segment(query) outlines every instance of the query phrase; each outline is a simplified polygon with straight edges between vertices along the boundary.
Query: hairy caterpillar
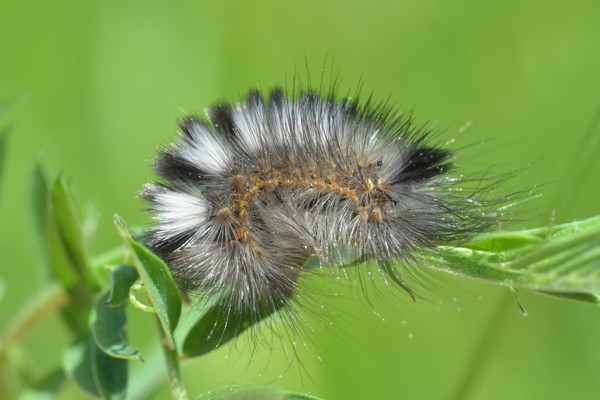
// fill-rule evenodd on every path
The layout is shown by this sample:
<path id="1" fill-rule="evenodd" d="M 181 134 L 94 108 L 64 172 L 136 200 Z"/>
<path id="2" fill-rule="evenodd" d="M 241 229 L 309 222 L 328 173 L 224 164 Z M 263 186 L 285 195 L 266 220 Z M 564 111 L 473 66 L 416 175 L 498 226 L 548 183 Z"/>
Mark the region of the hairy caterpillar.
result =
<path id="1" fill-rule="evenodd" d="M 287 305 L 294 296 L 306 261 L 314 257 L 324 266 L 336 267 L 346 263 L 369 260 L 412 295 L 411 290 L 395 266 L 410 258 L 413 249 L 459 240 L 490 225 L 493 219 L 491 209 L 475 189 L 466 194 L 454 189 L 462 181 L 446 176 L 453 165 L 451 152 L 442 146 L 434 144 L 427 129 L 415 126 L 409 118 L 386 105 L 360 104 L 358 100 L 338 100 L 333 92 L 325 95 L 307 89 L 295 94 L 276 88 L 266 96 L 255 90 L 237 105 L 221 103 L 209 108 L 204 116 L 188 117 L 180 121 L 180 139 L 161 151 L 153 166 L 163 182 L 146 184 L 141 194 L 150 204 L 156 222 L 147 239 L 148 246 L 165 260 L 182 291 L 206 295 L 227 292 L 227 308 L 237 310 L 254 321 Z"/>

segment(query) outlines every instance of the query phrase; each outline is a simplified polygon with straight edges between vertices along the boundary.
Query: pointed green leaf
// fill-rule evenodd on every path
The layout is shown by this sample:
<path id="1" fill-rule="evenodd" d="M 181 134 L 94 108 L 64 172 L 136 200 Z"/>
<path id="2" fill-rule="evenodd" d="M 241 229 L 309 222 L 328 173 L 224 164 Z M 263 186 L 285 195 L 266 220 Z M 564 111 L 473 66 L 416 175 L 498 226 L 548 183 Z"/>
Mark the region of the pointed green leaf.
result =
<path id="1" fill-rule="evenodd" d="M 311 395 L 287 392 L 278 388 L 269 386 L 259 386 L 255 385 L 243 386 L 234 385 L 223 389 L 215 390 L 199 396 L 197 400 L 319 400 L 318 398 Z"/>
<path id="2" fill-rule="evenodd" d="M 156 312 L 164 330 L 170 347 L 174 348 L 173 333 L 178 323 L 181 311 L 181 298 L 178 290 L 165 263 L 143 245 L 133 239 L 123 220 L 119 216 L 115 216 L 115 224 L 119 233 L 123 239 L 130 247 L 134 258 L 134 262 L 150 301 Z"/>
<path id="3" fill-rule="evenodd" d="M 63 355 L 63 367 L 67 375 L 84 391 L 92 396 L 105 399 L 126 399 L 127 375 L 127 361 L 111 357 L 99 349 L 95 344 L 94 340 L 91 335 L 87 335 L 68 348 Z"/>
<path id="4" fill-rule="evenodd" d="M 237 309 L 229 294 L 225 293 L 210 304 L 195 322 L 187 333 L 183 345 L 182 352 L 185 357 L 197 357 L 210 352 L 225 344 L 239 336 L 243 332 L 275 313 L 278 309 L 284 306 L 283 304 L 279 307 L 264 307 L 260 312 L 259 317 L 246 311 Z"/>
<path id="5" fill-rule="evenodd" d="M 518 289 L 524 289 L 540 292 L 558 297 L 600 305 L 600 216 L 587 220 L 536 229 L 511 232 L 497 232 L 479 235 L 469 242 L 459 247 L 441 246 L 434 252 L 424 252 L 417 256 L 422 264 L 434 268 Z"/>
<path id="6" fill-rule="evenodd" d="M 128 345 L 126 330 L 126 320 L 125 303 L 117 307 L 113 307 L 108 304 L 109 290 L 104 290 L 98 294 L 94 307 L 90 316 L 90 328 L 97 346 L 103 351 L 109 355 L 116 358 L 131 359 L 142 361 L 139 350 Z"/>
<path id="7" fill-rule="evenodd" d="M 120 264 L 111 268 L 111 279 L 110 292 L 108 298 L 108 304 L 113 307 L 118 307 L 128 303 L 129 301 L 129 294 L 131 286 L 132 286 L 140 276 L 135 268 L 125 264 Z"/>
<path id="8" fill-rule="evenodd" d="M 85 283 L 87 287 L 94 291 L 98 289 L 99 285 L 92 269 L 84 238 L 80 220 L 76 207 L 66 183 L 63 177 L 59 176 L 52 186 L 50 196 L 52 216 L 58 229 L 58 233 L 67 255 L 80 280 Z"/>
<path id="9" fill-rule="evenodd" d="M 73 209 L 71 200 L 62 184 L 56 184 L 51 188 L 47 188 L 46 174 L 42 164 L 38 164 L 34 173 L 33 190 L 33 212 L 36 231 L 39 242 L 39 248 L 41 255 L 41 264 L 47 268 L 48 273 L 43 275 L 48 275 L 58 280 L 69 294 L 70 300 L 67 306 L 62 309 L 63 318 L 73 333 L 78 337 L 88 331 L 88 318 L 93 301 L 96 284 L 91 287 L 83 278 L 81 270 L 73 262 L 73 258 L 69 256 L 69 239 L 65 240 L 69 235 L 64 234 L 69 224 L 63 221 L 62 228 L 59 221 L 68 219 L 69 210 Z"/>

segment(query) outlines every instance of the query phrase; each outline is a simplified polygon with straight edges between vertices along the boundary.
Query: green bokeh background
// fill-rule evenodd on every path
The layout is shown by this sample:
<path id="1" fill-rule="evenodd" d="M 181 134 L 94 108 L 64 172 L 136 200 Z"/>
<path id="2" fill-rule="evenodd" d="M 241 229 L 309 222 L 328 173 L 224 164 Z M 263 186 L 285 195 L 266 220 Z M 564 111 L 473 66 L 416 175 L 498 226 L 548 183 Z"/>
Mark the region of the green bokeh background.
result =
<path id="1" fill-rule="evenodd" d="M 134 225 L 148 223 L 136 191 L 153 176 L 149 164 L 158 146 L 174 139 L 176 119 L 188 112 L 198 112 L 219 97 L 234 100 L 252 86 L 264 88 L 293 79 L 294 71 L 310 71 L 314 82 L 319 82 L 321 67 L 335 72 L 348 90 L 361 82 L 366 92 L 415 112 L 416 120 L 436 123 L 445 139 L 456 138 L 458 147 L 489 140 L 468 149 L 467 168 L 479 169 L 496 164 L 502 171 L 527 167 L 513 183 L 518 188 L 538 186 L 543 196 L 528 205 L 524 224 L 531 227 L 592 216 L 599 212 L 600 129 L 593 120 L 600 106 L 600 1 L 516 1 L 296 1 L 62 1 L 0 0 L 0 95 L 14 101 L 8 119 L 13 125 L 0 195 L 0 278 L 5 291 L 0 300 L 0 327 L 40 287 L 29 212 L 31 171 L 41 153 L 55 171 L 65 170 L 82 205 L 92 204 L 100 213 L 96 251 L 106 250 L 119 242 L 111 221 L 116 211 Z M 333 282 L 319 283 L 324 290 L 340 293 L 322 300 L 330 310 L 325 325 L 313 321 L 306 334 L 312 344 L 304 347 L 304 337 L 295 338 L 302 366 L 289 361 L 294 339 L 285 338 L 252 353 L 243 337 L 237 344 L 185 364 L 183 373 L 191 396 L 234 383 L 271 383 L 289 390 L 305 391 L 327 399 L 447 399 L 456 394 L 462 380 L 473 379 L 471 399 L 597 399 L 600 392 L 600 309 L 520 292 L 519 296 L 529 315 L 521 315 L 506 289 L 446 276 L 442 281 L 445 293 L 434 292 L 415 304 L 392 290 L 366 302 L 359 287 L 341 289 Z M 33 374 L 39 377 L 55 366 L 63 347 L 71 340 L 57 318 L 52 318 L 28 341 L 26 357 L 34 361 Z M 131 340 L 149 355 L 155 329 L 149 316 L 131 312 Z M 78 398 L 82 394 L 69 385 L 61 398 Z M 486 354 L 478 364 L 471 364 L 475 354 Z M 166 388 L 152 398 L 168 398 Z M 489 345 L 487 354 L 478 346 L 482 340 Z"/>

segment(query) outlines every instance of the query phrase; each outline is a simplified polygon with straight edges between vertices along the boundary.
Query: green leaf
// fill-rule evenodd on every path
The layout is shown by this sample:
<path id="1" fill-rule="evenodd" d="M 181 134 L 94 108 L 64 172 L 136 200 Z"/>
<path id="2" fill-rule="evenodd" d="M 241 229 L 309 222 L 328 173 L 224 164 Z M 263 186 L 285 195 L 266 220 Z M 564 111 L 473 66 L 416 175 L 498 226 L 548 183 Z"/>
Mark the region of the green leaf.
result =
<path id="1" fill-rule="evenodd" d="M 32 189 L 34 225 L 41 255 L 41 264 L 47 272 L 41 276 L 49 276 L 58 280 L 69 294 L 70 300 L 61 312 L 64 319 L 71 331 L 78 337 L 82 336 L 88 329 L 88 317 L 93 303 L 94 295 L 98 287 L 91 275 L 88 265 L 83 271 L 75 264 L 68 249 L 73 247 L 69 238 L 77 233 L 67 233 L 72 230 L 76 231 L 78 227 L 69 228 L 75 223 L 66 221 L 70 214 L 75 214 L 73 203 L 61 177 L 49 189 L 43 164 L 38 163 L 34 172 Z M 87 282 L 83 275 L 88 275 Z"/>
<path id="2" fill-rule="evenodd" d="M 127 375 L 127 361 L 125 360 L 111 357 L 98 348 L 90 334 L 82 338 L 67 349 L 63 355 L 63 367 L 67 375 L 71 379 L 85 392 L 95 397 L 106 399 L 126 399 Z"/>
<path id="3" fill-rule="evenodd" d="M 63 177 L 59 176 L 52 186 L 50 195 L 52 215 L 58 229 L 59 236 L 70 261 L 81 281 L 85 283 L 87 287 L 95 292 L 100 286 L 91 267 L 90 258 L 88 254 L 79 217 L 71 194 Z"/>
<path id="4" fill-rule="evenodd" d="M 178 290 L 165 263 L 143 245 L 134 240 L 124 222 L 117 214 L 115 217 L 115 224 L 119 233 L 123 239 L 130 247 L 134 260 L 134 264 L 138 272 L 152 305 L 156 311 L 158 317 L 165 332 L 167 341 L 171 348 L 175 347 L 173 337 L 173 333 L 178 323 L 181 312 L 181 298 Z"/>
<path id="5" fill-rule="evenodd" d="M 52 400 L 56 398 L 58 392 L 62 387 L 66 379 L 65 372 L 61 369 L 59 369 L 54 371 L 32 387 L 28 388 L 19 395 L 19 400 Z"/>
<path id="6" fill-rule="evenodd" d="M 184 357 L 197 357 L 210 352 L 236 338 L 243 332 L 275 313 L 280 308 L 284 306 L 283 304 L 279 307 L 263 307 L 257 316 L 247 311 L 237 309 L 229 293 L 225 293 L 212 302 L 195 322 L 186 335 L 182 350 Z"/>
<path id="7" fill-rule="evenodd" d="M 267 386 L 241 386 L 235 385 L 229 387 L 209 392 L 198 397 L 197 400 L 319 400 L 318 398 L 311 395 L 287 392 L 275 387 Z"/>
<path id="8" fill-rule="evenodd" d="M 132 286 L 140 276 L 135 268 L 125 264 L 120 264 L 111 268 L 111 281 L 110 292 L 108 298 L 108 304 L 113 307 L 118 307 L 128 303 L 129 301 L 129 294 L 131 286 Z"/>
<path id="9" fill-rule="evenodd" d="M 460 247 L 440 246 L 433 252 L 424 252 L 418 255 L 418 259 L 426 266 L 514 288 L 536 291 L 558 297 L 600 305 L 600 216 L 586 220 L 555 226 L 511 232 L 497 232 L 479 235 Z"/>
<path id="10" fill-rule="evenodd" d="M 96 344 L 100 349 L 109 355 L 116 358 L 131 359 L 143 361 L 138 349 L 129 346 L 127 341 L 126 326 L 126 313 L 125 311 L 126 303 L 116 307 L 108 305 L 109 294 L 109 290 L 104 290 L 98 294 L 94 307 L 90 316 L 90 328 Z"/>

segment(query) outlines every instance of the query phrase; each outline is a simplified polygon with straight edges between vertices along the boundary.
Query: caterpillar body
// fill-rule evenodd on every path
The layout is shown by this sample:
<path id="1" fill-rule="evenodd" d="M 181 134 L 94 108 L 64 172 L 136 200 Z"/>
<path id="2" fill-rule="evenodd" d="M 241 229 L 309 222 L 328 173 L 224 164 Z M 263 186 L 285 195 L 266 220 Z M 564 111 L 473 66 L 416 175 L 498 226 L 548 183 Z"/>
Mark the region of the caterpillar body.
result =
<path id="1" fill-rule="evenodd" d="M 395 281 L 410 293 L 401 273 L 393 266 L 409 259 L 414 249 L 462 239 L 490 224 L 491 218 L 474 192 L 467 194 L 454 190 L 459 181 L 446 174 L 453 167 L 452 152 L 432 140 L 429 130 L 414 125 L 410 118 L 385 105 L 362 104 L 349 98 L 338 100 L 333 92 L 325 95 L 308 89 L 292 94 L 276 87 L 267 96 L 254 89 L 238 104 L 220 103 L 206 110 L 206 115 L 189 117 L 180 121 L 180 138 L 162 150 L 153 165 L 162 182 L 146 184 L 141 195 L 149 202 L 156 224 L 147 237 L 148 246 L 165 260 L 182 291 L 206 295 L 227 292 L 228 307 L 240 310 L 254 321 L 288 305 L 298 289 L 298 281 L 307 260 L 317 258 L 322 266 L 338 266 L 349 262 L 372 260 L 381 271 L 392 272 Z"/>

